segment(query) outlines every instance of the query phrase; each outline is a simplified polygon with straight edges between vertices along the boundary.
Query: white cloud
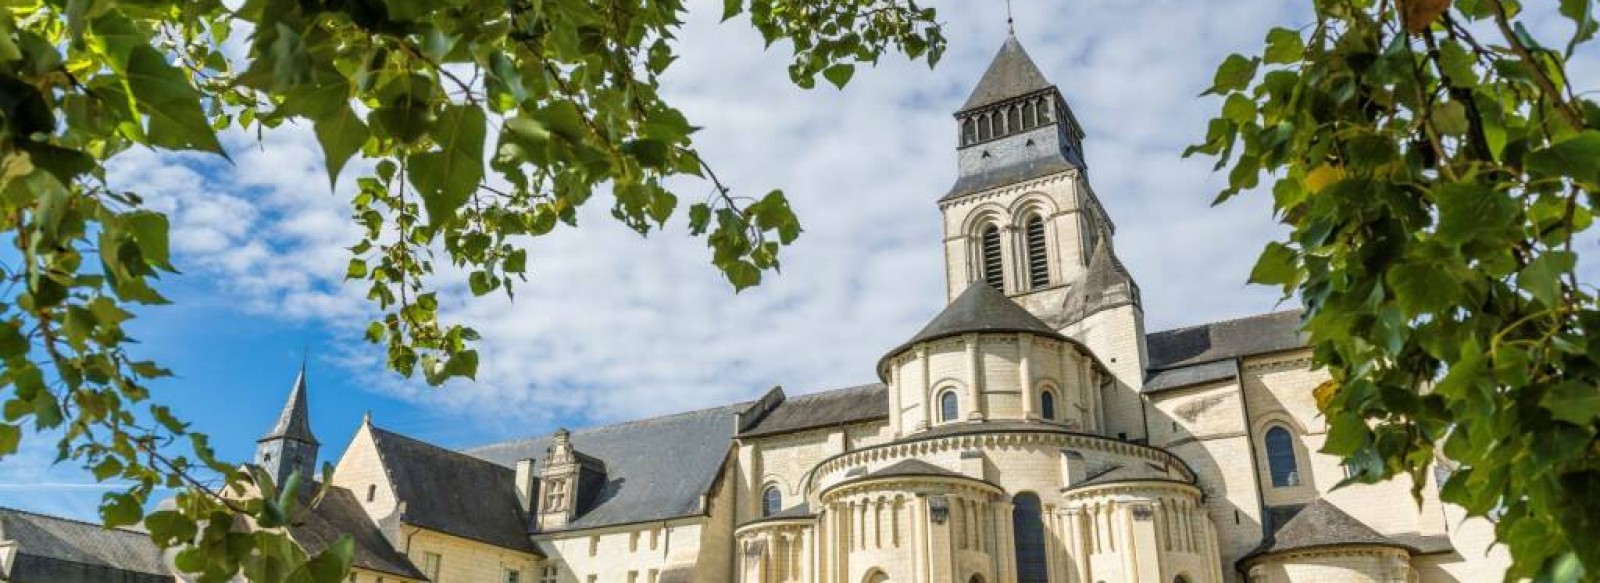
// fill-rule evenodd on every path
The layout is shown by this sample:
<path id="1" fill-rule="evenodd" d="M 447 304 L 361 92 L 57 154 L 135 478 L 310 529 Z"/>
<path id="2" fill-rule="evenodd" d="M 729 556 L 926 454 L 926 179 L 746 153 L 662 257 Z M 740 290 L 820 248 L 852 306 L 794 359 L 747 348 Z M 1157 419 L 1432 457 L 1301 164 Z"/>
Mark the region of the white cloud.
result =
<path id="1" fill-rule="evenodd" d="M 876 358 L 922 325 L 943 303 L 941 234 L 936 202 L 954 178 L 954 121 L 950 118 L 1005 36 L 1004 12 L 998 2 L 943 2 L 952 48 L 936 71 L 898 59 L 859 73 L 847 91 L 796 89 L 786 77 L 787 54 L 781 46 L 766 50 L 745 21 L 717 24 L 720 5 L 697 1 L 665 93 L 698 124 L 700 149 L 727 182 L 745 194 L 785 187 L 807 231 L 786 255 L 783 274 L 736 296 L 709 265 L 702 241 L 686 237 L 681 223 L 644 241 L 607 217 L 604 197 L 590 203 L 579 230 L 564 230 L 531 243 L 533 280 L 519 287 L 515 303 L 496 297 L 469 300 L 458 286 L 445 295 L 445 308 L 483 332 L 481 380 L 434 392 L 381 374 L 377 351 L 361 342 L 356 330 L 369 312 L 356 286 L 342 285 L 347 246 L 358 236 L 348 219 L 348 181 L 330 195 L 315 141 L 305 127 L 269 131 L 258 148 L 253 136 L 230 136 L 234 166 L 199 172 L 196 157 L 133 153 L 117 160 L 112 174 L 175 214 L 175 248 L 191 277 L 213 278 L 261 317 L 317 321 L 347 338 L 345 365 L 376 383 L 373 388 L 500 428 L 540 432 L 556 421 L 606 421 L 752 398 L 774 383 L 800 393 L 873 380 Z M 1276 234 L 1266 197 L 1252 195 L 1213 210 L 1208 204 L 1221 183 L 1206 159 L 1180 160 L 1181 148 L 1199 139 L 1217 104 L 1196 98 L 1226 53 L 1255 50 L 1270 25 L 1305 23 L 1308 17 L 1272 0 L 1049 1 L 1017 2 L 1017 33 L 1046 74 L 1063 90 L 1089 134 L 1086 146 L 1092 182 L 1119 227 L 1116 246 L 1142 286 L 1150 330 L 1274 309 L 1275 293 L 1242 284 L 1260 246 Z M 705 187 L 692 183 L 681 194 L 703 193 Z"/>

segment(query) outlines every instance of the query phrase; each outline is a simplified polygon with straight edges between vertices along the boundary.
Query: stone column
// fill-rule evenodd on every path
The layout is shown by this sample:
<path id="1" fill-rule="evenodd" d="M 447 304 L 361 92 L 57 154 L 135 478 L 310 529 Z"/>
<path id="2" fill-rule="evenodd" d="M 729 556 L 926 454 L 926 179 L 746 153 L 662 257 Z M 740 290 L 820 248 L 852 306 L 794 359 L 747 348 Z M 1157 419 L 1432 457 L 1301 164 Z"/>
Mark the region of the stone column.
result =
<path id="1" fill-rule="evenodd" d="M 931 373 L 926 344 L 921 344 L 916 348 L 921 376 L 920 382 L 922 399 L 921 416 L 921 421 L 917 429 L 924 430 L 930 426 L 933 420 L 932 411 L 936 405 L 935 401 L 936 396 L 932 394 L 933 388 L 932 384 Z"/>
<path id="2" fill-rule="evenodd" d="M 983 420 L 985 416 L 983 410 L 980 383 L 983 382 L 981 371 L 981 356 L 978 349 L 979 334 L 965 334 L 963 338 L 966 350 L 968 364 L 966 377 L 967 387 L 967 398 L 970 408 L 966 419 L 976 421 Z"/>
<path id="3" fill-rule="evenodd" d="M 1033 335 L 1026 333 L 1019 333 L 1017 337 L 1019 354 L 1019 377 L 1021 386 L 1023 419 L 1032 420 L 1040 418 L 1037 401 L 1038 397 L 1034 388 L 1031 353 L 1032 349 Z"/>
<path id="4" fill-rule="evenodd" d="M 1017 577 L 1015 561 L 1016 552 L 1015 543 L 1015 534 L 1012 521 L 1013 505 L 1007 501 L 1001 501 L 995 505 L 997 520 L 1002 535 L 995 551 L 1001 565 L 1001 570 L 996 578 L 1002 583 L 1017 583 Z"/>
<path id="5" fill-rule="evenodd" d="M 889 416 L 891 435 L 895 438 L 902 436 L 902 401 L 900 393 L 904 388 L 903 384 L 904 380 L 901 371 L 902 366 L 894 361 L 903 357 L 896 357 L 890 364 L 890 381 L 888 389 L 889 403 Z"/>
<path id="6" fill-rule="evenodd" d="M 928 539 L 927 516 L 925 508 L 925 499 L 920 496 L 911 498 L 908 502 L 910 508 L 909 543 L 911 550 L 912 559 L 910 567 L 910 577 L 911 583 L 924 583 L 928 582 L 927 573 L 929 559 L 928 554 Z"/>
<path id="7" fill-rule="evenodd" d="M 1155 518 L 1162 505 L 1158 500 L 1147 503 L 1135 503 L 1128 505 L 1127 519 L 1129 542 L 1125 555 L 1130 560 L 1129 579 L 1130 583 L 1162 583 L 1160 564 L 1163 560 Z"/>

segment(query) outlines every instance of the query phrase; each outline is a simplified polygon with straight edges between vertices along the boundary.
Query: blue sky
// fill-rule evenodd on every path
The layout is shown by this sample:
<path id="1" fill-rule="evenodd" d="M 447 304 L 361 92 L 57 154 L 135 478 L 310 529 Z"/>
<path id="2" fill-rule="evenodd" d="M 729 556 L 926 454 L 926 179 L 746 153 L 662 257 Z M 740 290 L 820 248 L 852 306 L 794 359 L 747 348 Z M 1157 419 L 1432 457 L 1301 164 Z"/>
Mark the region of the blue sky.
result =
<path id="1" fill-rule="evenodd" d="M 937 0 L 951 40 L 950 52 L 936 70 L 895 59 L 858 74 L 848 89 L 799 90 L 787 81 L 782 47 L 766 52 L 744 20 L 718 24 L 720 2 L 696 0 L 683 35 L 682 59 L 668 74 L 666 93 L 698 126 L 701 151 L 734 189 L 750 194 L 785 188 L 807 231 L 785 257 L 784 272 L 756 289 L 735 295 L 708 264 L 703 242 L 686 236 L 681 222 L 644 240 L 608 218 L 602 196 L 581 215 L 581 227 L 529 242 L 532 277 L 513 303 L 497 297 L 472 300 L 453 273 L 439 277 L 444 312 L 482 332 L 480 381 L 432 389 L 390 374 L 359 334 L 371 314 L 359 288 L 342 284 L 347 248 L 358 236 L 347 217 L 351 174 L 330 194 L 310 129 L 290 126 L 264 135 L 226 134 L 235 165 L 190 154 L 131 152 L 112 163 L 111 178 L 172 215 L 176 262 L 184 274 L 166 281 L 175 305 L 146 311 L 133 328 L 142 356 L 160 361 L 179 375 L 157 385 L 154 396 L 208 434 L 223 456 L 245 460 L 278 411 L 304 355 L 308 364 L 312 420 L 326 460 L 336 458 L 368 410 L 380 426 L 448 446 L 465 446 L 754 398 L 774 384 L 796 394 L 874 381 L 873 362 L 932 317 L 944 302 L 938 199 L 955 177 L 955 110 L 1006 35 L 1004 5 L 997 0 Z M 1215 64 L 1232 51 L 1256 51 L 1268 27 L 1307 23 L 1296 2 L 1272 0 L 1015 0 L 1018 36 L 1085 125 L 1090 180 L 1117 226 L 1116 249 L 1142 287 L 1150 331 L 1273 310 L 1277 295 L 1242 283 L 1260 247 L 1277 234 L 1266 196 L 1246 196 L 1214 210 L 1208 204 L 1222 183 L 1207 160 L 1180 160 L 1179 152 L 1200 137 L 1217 104 L 1194 97 L 1209 85 Z M 82 470 L 52 466 L 53 443 L 31 435 L 20 454 L 0 462 L 0 505 L 91 518 L 101 490 Z M 1584 55 L 1570 73 L 1593 87 L 1600 78 L 1592 55 Z M 1533 29 L 1566 33 L 1565 25 L 1548 13 L 1534 18 Z M 687 183 L 683 194 L 703 193 L 704 185 Z"/>

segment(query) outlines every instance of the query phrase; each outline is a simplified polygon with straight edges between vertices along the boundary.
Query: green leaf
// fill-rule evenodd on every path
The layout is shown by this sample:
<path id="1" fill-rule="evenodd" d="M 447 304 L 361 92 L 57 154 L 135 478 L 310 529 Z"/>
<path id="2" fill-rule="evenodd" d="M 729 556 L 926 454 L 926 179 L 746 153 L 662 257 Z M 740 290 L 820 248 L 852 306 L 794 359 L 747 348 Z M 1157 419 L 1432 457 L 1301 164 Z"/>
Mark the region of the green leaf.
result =
<path id="1" fill-rule="evenodd" d="M 1275 64 L 1288 64 L 1298 62 L 1303 58 L 1305 49 L 1304 43 L 1299 33 L 1295 30 L 1283 28 L 1275 28 L 1270 31 L 1266 37 L 1267 47 L 1264 54 L 1265 62 Z"/>
<path id="2" fill-rule="evenodd" d="M 1527 169 L 1536 179 L 1547 178 L 1569 177 L 1592 189 L 1600 189 L 1600 131 L 1586 130 L 1578 134 L 1557 142 L 1546 148 L 1534 152 L 1527 158 Z"/>
<path id="3" fill-rule="evenodd" d="M 1458 285 L 1446 272 L 1435 263 L 1424 261 L 1408 261 L 1394 265 L 1385 278 L 1399 305 L 1409 316 L 1439 311 L 1449 307 L 1455 300 L 1455 291 Z"/>
<path id="4" fill-rule="evenodd" d="M 1232 91 L 1241 90 L 1247 87 L 1254 77 L 1259 61 L 1253 58 L 1247 58 L 1238 54 L 1233 54 L 1226 58 L 1215 73 L 1213 86 L 1203 94 L 1225 94 Z"/>
<path id="5" fill-rule="evenodd" d="M 1222 112 L 1223 118 L 1236 124 L 1246 124 L 1251 122 L 1255 119 L 1257 111 L 1255 102 L 1243 94 L 1239 93 L 1231 93 L 1225 101 Z"/>
<path id="6" fill-rule="evenodd" d="M 330 189 L 336 187 L 337 177 L 347 162 L 367 141 L 370 135 L 369 129 L 347 104 L 330 115 L 314 121 L 316 137 L 324 152 L 326 169 L 330 184 Z"/>
<path id="7" fill-rule="evenodd" d="M 838 88 L 842 89 L 850 80 L 853 76 L 855 71 L 854 65 L 846 63 L 837 63 L 826 68 L 823 72 L 824 77 Z"/>
<path id="8" fill-rule="evenodd" d="M 408 163 L 407 176 L 423 197 L 430 225 L 436 228 L 450 220 L 478 188 L 483 176 L 484 166 L 483 153 L 487 119 L 482 109 L 468 105 L 451 105 L 440 114 L 434 137 L 438 149 L 412 156 Z"/>
<path id="9" fill-rule="evenodd" d="M 1510 196 L 1483 185 L 1467 183 L 1450 183 L 1441 188 L 1437 200 L 1440 218 L 1438 234 L 1441 239 L 1457 244 L 1500 233 L 1513 226 L 1520 214 L 1521 207 Z"/>
<path id="10" fill-rule="evenodd" d="M 111 528 L 138 524 L 143 517 L 143 509 L 138 499 L 131 494 L 122 492 L 109 492 L 103 495 L 100 507 L 100 513 L 106 527 Z"/>
<path id="11" fill-rule="evenodd" d="M 12 454 L 16 452 L 20 443 L 21 435 L 21 430 L 17 425 L 9 423 L 0 423 L 0 457 Z"/>
<path id="12" fill-rule="evenodd" d="M 198 94 L 181 71 L 167 63 L 163 55 L 147 45 L 133 47 L 128 61 L 126 81 L 140 111 L 149 118 L 148 138 L 151 145 L 171 149 L 192 149 L 224 154 L 210 124 L 201 108 Z"/>
<path id="13" fill-rule="evenodd" d="M 1579 425 L 1588 425 L 1600 416 L 1600 386 L 1572 380 L 1568 380 L 1551 387 L 1540 401 L 1540 406 L 1550 411 L 1554 418 Z"/>
<path id="14" fill-rule="evenodd" d="M 1517 279 L 1518 286 L 1525 290 L 1547 307 L 1559 306 L 1562 286 L 1561 280 L 1575 265 L 1576 257 L 1573 253 L 1565 251 L 1546 251 L 1531 261 L 1520 272 Z"/>
<path id="15" fill-rule="evenodd" d="M 1272 242 L 1267 245 L 1253 268 L 1249 277 L 1249 282 L 1259 284 L 1282 287 L 1287 291 L 1299 282 L 1301 276 L 1298 267 L 1298 253 L 1292 248 L 1278 242 Z"/>
<path id="16" fill-rule="evenodd" d="M 139 247 L 140 255 L 153 266 L 169 271 L 176 271 L 170 263 L 169 248 L 169 226 L 166 214 L 150 211 L 134 211 L 121 216 L 129 232 Z"/>
<path id="17" fill-rule="evenodd" d="M 342 535 L 320 553 L 305 563 L 301 569 L 301 576 L 306 577 L 317 583 L 334 583 L 343 581 L 351 569 L 355 547 L 354 539 L 349 534 Z"/>

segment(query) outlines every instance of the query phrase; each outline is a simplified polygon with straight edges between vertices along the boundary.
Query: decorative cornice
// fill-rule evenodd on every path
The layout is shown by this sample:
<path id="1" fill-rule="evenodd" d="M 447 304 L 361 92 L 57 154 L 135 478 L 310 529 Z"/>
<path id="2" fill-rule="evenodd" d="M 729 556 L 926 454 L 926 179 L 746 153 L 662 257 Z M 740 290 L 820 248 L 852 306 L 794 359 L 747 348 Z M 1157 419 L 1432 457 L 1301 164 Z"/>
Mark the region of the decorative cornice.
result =
<path id="1" fill-rule="evenodd" d="M 977 203 L 1045 186 L 1076 177 L 1081 172 L 1077 169 L 1070 169 L 1060 172 L 1033 179 L 1006 185 L 987 190 L 980 191 L 939 202 L 939 206 L 942 211 L 954 206 Z"/>

